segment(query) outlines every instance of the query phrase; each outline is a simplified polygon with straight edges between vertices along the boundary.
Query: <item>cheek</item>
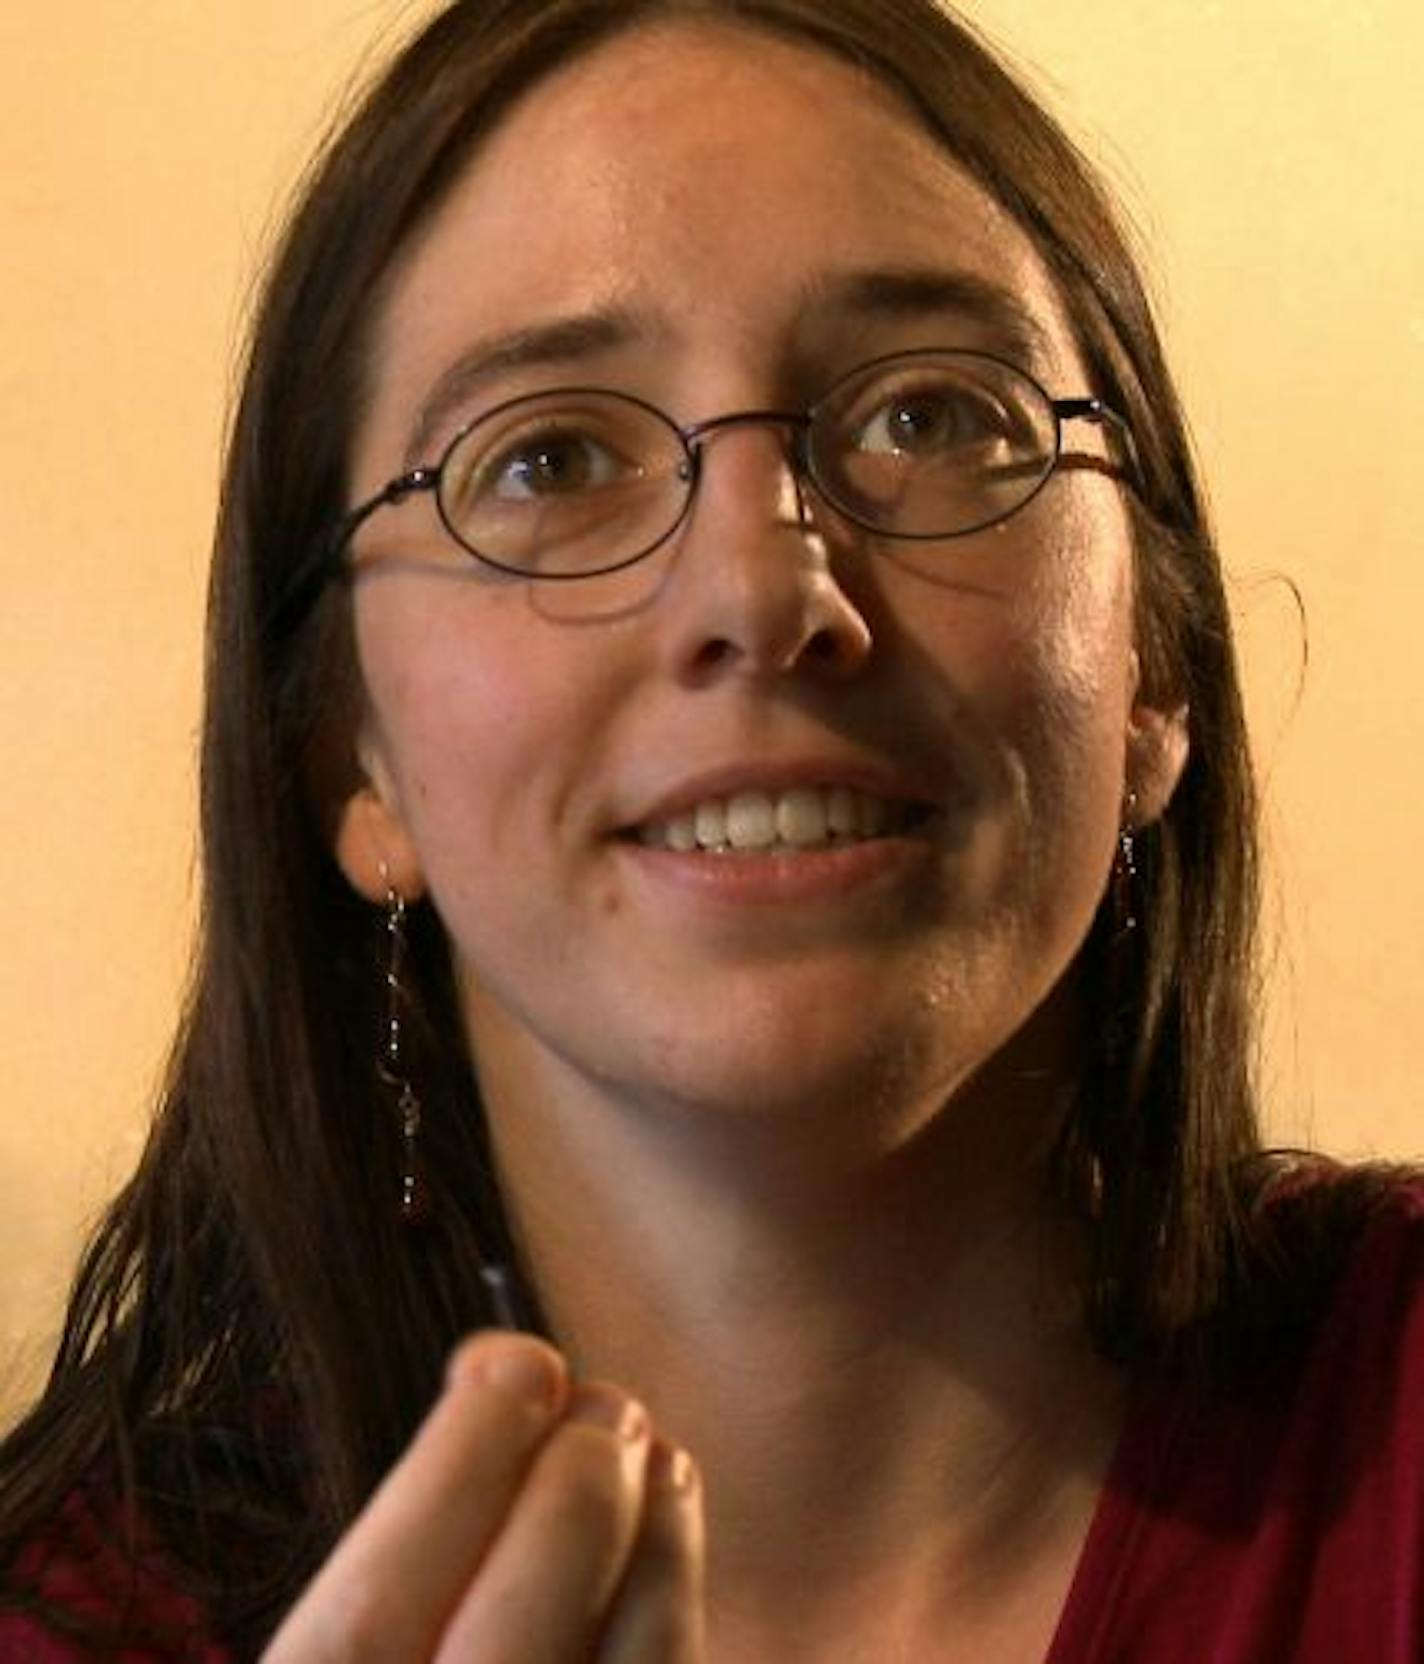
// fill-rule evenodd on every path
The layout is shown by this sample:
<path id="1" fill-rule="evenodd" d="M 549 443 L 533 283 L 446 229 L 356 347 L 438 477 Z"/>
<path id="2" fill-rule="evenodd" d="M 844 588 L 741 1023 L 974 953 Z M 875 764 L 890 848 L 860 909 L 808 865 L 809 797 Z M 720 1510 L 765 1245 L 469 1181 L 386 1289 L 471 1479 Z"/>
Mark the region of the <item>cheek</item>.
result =
<path id="1" fill-rule="evenodd" d="M 1068 540 L 1042 581 L 1022 597 L 1021 626 L 1012 632 L 1019 665 L 1009 676 L 1017 705 L 1012 722 L 1020 759 L 1027 842 L 1021 854 L 1026 869 L 1040 874 L 1040 911 L 1046 919 L 1065 903 L 1078 920 L 1073 932 L 1085 928 L 1105 886 L 1123 811 L 1127 731 L 1133 691 L 1131 564 L 1124 540 L 1117 560 L 1100 559 L 1104 543 L 1082 536 Z"/>
<path id="2" fill-rule="evenodd" d="M 1028 697 L 1027 719 L 1040 735 L 1045 752 L 1083 763 L 1089 754 L 1105 755 L 1120 764 L 1132 694 L 1132 645 L 1130 585 L 1084 565 L 1066 572 L 1040 596 L 1029 601 L 1023 629 L 1014 633 L 1024 660 L 1020 682 Z"/>
<path id="3" fill-rule="evenodd" d="M 1039 685 L 1050 712 L 1077 727 L 1105 722 L 1122 738 L 1132 697 L 1133 573 L 1130 534 L 1125 515 L 1117 501 L 1102 502 L 1067 480 L 1057 498 L 1045 492 L 1025 517 L 1024 535 L 1037 538 L 1036 556 L 1023 562 L 1023 580 L 1011 594 L 1011 635 L 1038 669 L 1031 680 Z"/>
<path id="4" fill-rule="evenodd" d="M 1003 884 L 1022 887 L 1026 872 L 1043 879 L 1018 890 L 1020 904 L 1044 916 L 1071 897 L 1075 914 L 1097 902 L 1122 814 L 1127 733 L 1133 692 L 1132 568 L 1127 526 L 1111 505 L 1081 504 L 1068 491 L 1034 506 L 983 552 L 995 563 L 976 585 L 921 594 L 915 628 L 924 657 L 942 680 L 953 724 L 978 770 L 986 805 L 985 846 Z"/>
<path id="5" fill-rule="evenodd" d="M 515 786 L 535 781 L 566 702 L 557 676 L 534 649 L 519 624 L 518 591 L 490 592 L 399 576 L 363 591 L 357 609 L 358 644 L 367 693 L 367 726 L 374 767 L 380 769 L 436 886 L 453 850 L 492 838 L 523 801 Z"/>
<path id="6" fill-rule="evenodd" d="M 947 586 L 916 585 L 917 595 L 902 594 L 895 609 L 924 664 L 932 665 L 952 698 L 962 700 L 965 718 L 979 726 L 984 744 L 1024 755 L 1031 764 L 1029 789 L 1041 786 L 1040 771 L 1056 776 L 1087 752 L 1122 751 L 1133 694 L 1133 583 L 1128 531 L 1121 515 L 1080 504 L 1066 491 L 1051 501 L 1041 499 L 982 550 L 984 565 L 971 574 L 966 568 Z"/>
<path id="7" fill-rule="evenodd" d="M 492 931 L 549 919 L 597 874 L 595 833 L 608 811 L 601 793 L 618 744 L 640 659 L 613 627 L 586 628 L 550 612 L 531 586 L 442 581 L 424 572 L 398 574 L 358 595 L 358 642 L 367 690 L 371 751 L 420 865 L 434 903 L 461 956 L 478 956 L 478 942 Z M 551 923 L 532 933 L 558 936 Z"/>

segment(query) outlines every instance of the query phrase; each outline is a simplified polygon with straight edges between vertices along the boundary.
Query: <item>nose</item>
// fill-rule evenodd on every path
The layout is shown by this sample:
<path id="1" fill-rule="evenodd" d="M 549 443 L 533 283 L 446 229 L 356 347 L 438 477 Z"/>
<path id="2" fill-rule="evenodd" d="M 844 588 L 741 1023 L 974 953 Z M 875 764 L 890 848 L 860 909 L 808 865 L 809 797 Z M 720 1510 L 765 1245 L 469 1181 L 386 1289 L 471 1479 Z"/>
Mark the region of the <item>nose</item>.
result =
<path id="1" fill-rule="evenodd" d="M 872 643 L 868 621 L 833 569 L 825 535 L 815 522 L 815 499 L 810 495 L 796 449 L 797 418 L 774 412 L 754 412 L 706 423 L 688 432 L 695 454 L 695 490 L 661 609 L 673 669 L 681 680 L 699 682 L 730 674 L 770 679 L 798 673 L 842 680 L 855 674 L 869 657 Z"/>

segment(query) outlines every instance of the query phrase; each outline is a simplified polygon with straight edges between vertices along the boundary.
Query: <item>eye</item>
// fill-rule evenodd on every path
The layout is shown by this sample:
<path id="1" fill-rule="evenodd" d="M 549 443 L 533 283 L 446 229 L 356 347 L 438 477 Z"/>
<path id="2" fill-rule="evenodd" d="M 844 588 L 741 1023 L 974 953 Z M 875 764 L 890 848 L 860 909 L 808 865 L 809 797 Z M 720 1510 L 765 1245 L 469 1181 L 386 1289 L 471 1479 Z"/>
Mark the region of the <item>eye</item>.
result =
<path id="1" fill-rule="evenodd" d="M 998 443 L 1011 436 L 1015 427 L 1013 416 L 986 390 L 947 379 L 897 389 L 887 396 L 882 395 L 868 416 L 853 425 L 851 436 L 854 449 L 876 455 L 929 458 Z"/>
<path id="2" fill-rule="evenodd" d="M 608 444 L 592 434 L 571 429 L 548 428 L 505 444 L 477 459 L 468 476 L 467 490 L 478 496 L 514 502 L 575 494 L 611 484 L 635 468 Z"/>

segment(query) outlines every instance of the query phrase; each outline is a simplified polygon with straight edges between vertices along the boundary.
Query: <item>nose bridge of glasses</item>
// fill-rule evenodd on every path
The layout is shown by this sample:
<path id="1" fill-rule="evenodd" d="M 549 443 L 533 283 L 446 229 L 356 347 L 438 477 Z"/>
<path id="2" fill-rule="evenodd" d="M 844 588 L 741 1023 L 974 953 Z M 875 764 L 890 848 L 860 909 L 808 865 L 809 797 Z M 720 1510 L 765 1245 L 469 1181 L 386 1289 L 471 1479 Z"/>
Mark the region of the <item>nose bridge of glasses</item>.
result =
<path id="1" fill-rule="evenodd" d="M 684 439 L 695 460 L 699 473 L 708 441 L 725 435 L 740 428 L 766 428 L 778 430 L 779 466 L 776 512 L 778 520 L 806 528 L 810 523 L 810 511 L 805 489 L 810 470 L 807 455 L 807 442 L 811 419 L 806 412 L 771 409 L 750 409 L 714 417 L 683 430 Z"/>
<path id="2" fill-rule="evenodd" d="M 693 485 L 700 479 L 704 457 L 709 441 L 741 428 L 767 428 L 780 430 L 780 448 L 782 468 L 780 510 L 786 517 L 804 525 L 809 517 L 804 487 L 810 472 L 807 454 L 807 441 L 811 420 L 809 413 L 767 408 L 727 413 L 680 429 L 681 434 L 694 463 Z"/>
<path id="3" fill-rule="evenodd" d="M 811 420 L 807 413 L 770 409 L 752 409 L 717 416 L 681 429 L 682 436 L 689 449 L 701 454 L 710 439 L 734 429 L 744 427 L 766 427 L 782 430 L 782 448 L 787 461 L 798 469 L 803 467 L 805 438 Z"/>

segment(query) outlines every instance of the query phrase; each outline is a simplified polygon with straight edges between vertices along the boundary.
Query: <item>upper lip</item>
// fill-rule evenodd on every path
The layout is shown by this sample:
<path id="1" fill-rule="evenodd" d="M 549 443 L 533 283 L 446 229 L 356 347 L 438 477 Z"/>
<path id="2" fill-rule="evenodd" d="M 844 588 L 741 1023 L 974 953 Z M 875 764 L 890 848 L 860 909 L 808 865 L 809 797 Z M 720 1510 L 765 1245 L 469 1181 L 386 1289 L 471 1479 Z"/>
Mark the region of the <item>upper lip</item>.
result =
<path id="1" fill-rule="evenodd" d="M 950 793 L 945 780 L 932 781 L 895 766 L 871 761 L 805 755 L 778 760 L 762 757 L 701 769 L 653 795 L 620 823 L 620 831 L 668 820 L 693 811 L 698 804 L 747 792 L 774 794 L 798 788 L 847 788 L 891 801 L 933 807 L 945 802 Z"/>

